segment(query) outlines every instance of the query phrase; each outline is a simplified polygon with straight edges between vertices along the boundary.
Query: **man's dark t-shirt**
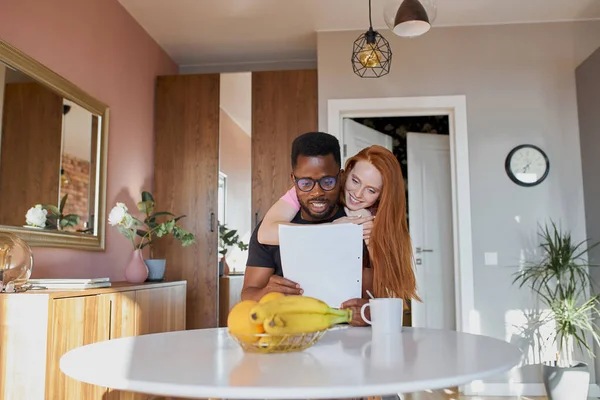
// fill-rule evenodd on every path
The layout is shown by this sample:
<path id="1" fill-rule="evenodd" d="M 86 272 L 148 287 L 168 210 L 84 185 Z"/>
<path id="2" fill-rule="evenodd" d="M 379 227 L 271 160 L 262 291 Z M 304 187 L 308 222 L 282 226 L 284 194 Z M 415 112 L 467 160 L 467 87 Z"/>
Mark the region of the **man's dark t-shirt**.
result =
<path id="1" fill-rule="evenodd" d="M 260 222 L 254 230 L 249 243 L 247 266 L 252 267 L 262 267 L 274 269 L 274 274 L 276 275 L 283 276 L 280 253 L 280 247 L 277 245 L 267 245 L 259 243 L 257 236 L 258 230 L 263 221 Z M 338 211 L 331 217 L 327 219 L 318 221 L 306 221 L 301 218 L 301 212 L 300 210 L 291 222 L 297 224 L 316 224 L 332 222 L 336 219 L 347 216 L 343 207 L 339 207 Z"/>

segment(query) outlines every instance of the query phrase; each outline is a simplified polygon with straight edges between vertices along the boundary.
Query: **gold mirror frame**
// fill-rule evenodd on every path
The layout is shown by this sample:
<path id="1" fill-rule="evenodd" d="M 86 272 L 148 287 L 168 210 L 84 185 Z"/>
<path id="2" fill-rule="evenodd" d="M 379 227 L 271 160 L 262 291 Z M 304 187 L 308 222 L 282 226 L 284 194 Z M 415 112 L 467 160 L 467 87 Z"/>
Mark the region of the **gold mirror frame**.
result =
<path id="1" fill-rule="evenodd" d="M 5 63 L 26 74 L 52 89 L 58 94 L 97 115 L 102 119 L 101 137 L 99 141 L 100 148 L 99 157 L 99 171 L 97 209 L 95 221 L 97 225 L 97 235 L 87 235 L 69 232 L 38 230 L 0 225 L 0 232 L 8 232 L 16 234 L 27 242 L 30 246 L 43 247 L 64 248 L 101 251 L 105 249 L 105 239 L 106 179 L 109 115 L 109 107 L 88 94 L 69 81 L 0 38 L 0 60 Z"/>

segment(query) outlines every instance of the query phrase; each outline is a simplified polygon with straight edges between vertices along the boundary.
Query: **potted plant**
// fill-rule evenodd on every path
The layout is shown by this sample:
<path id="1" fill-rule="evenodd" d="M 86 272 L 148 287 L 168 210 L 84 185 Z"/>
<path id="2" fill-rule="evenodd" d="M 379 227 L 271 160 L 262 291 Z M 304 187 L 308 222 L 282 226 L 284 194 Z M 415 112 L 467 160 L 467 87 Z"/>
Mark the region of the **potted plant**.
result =
<path id="1" fill-rule="evenodd" d="M 587 341 L 588 336 L 600 345 L 599 329 L 595 321 L 599 314 L 599 295 L 592 295 L 594 286 L 588 270 L 591 265 L 586 262 L 584 255 L 597 244 L 587 248 L 587 240 L 575 244 L 569 232 L 562 232 L 553 221 L 550 226 L 540 227 L 541 248 L 543 253 L 540 261 L 528 263 L 515 275 L 513 284 L 519 282 L 519 288 L 528 285 L 548 309 L 548 316 L 541 319 L 540 324 L 554 323 L 555 327 L 550 338 L 558 347 L 555 360 L 542 364 L 542 372 L 545 389 L 549 400 L 587 400 L 590 379 L 587 363 L 574 360 L 575 347 L 594 358 L 593 351 Z"/>
<path id="2" fill-rule="evenodd" d="M 53 230 L 61 230 L 78 225 L 80 221 L 80 217 L 75 214 L 64 214 L 64 210 L 67 202 L 68 194 L 65 194 L 62 198 L 58 207 L 51 204 L 38 204 L 28 210 L 26 216 L 26 226 L 31 227 Z"/>
<path id="3" fill-rule="evenodd" d="M 130 282 L 138 283 L 146 280 L 155 281 L 161 281 L 164 277 L 166 259 L 154 259 L 154 244 L 156 239 L 170 234 L 181 243 L 183 247 L 193 244 L 195 240 L 195 235 L 185 230 L 180 226 L 178 221 L 186 216 L 184 215 L 176 217 L 172 213 L 163 211 L 155 211 L 155 202 L 150 192 L 142 191 L 142 201 L 137 203 L 137 209 L 145 215 L 143 221 L 130 214 L 126 205 L 118 202 L 109 214 L 108 221 L 111 226 L 116 226 L 119 231 L 132 242 L 134 250 L 132 258 L 125 271 L 126 278 Z M 150 258 L 143 261 L 142 250 L 149 245 Z"/>
<path id="4" fill-rule="evenodd" d="M 228 268 L 226 260 L 226 255 L 230 247 L 237 246 L 240 250 L 244 251 L 248 249 L 248 245 L 241 241 L 237 232 L 237 230 L 233 230 L 229 229 L 226 225 L 219 222 L 219 252 L 220 256 L 219 263 L 219 276 L 223 276 L 224 274 L 228 274 Z"/>

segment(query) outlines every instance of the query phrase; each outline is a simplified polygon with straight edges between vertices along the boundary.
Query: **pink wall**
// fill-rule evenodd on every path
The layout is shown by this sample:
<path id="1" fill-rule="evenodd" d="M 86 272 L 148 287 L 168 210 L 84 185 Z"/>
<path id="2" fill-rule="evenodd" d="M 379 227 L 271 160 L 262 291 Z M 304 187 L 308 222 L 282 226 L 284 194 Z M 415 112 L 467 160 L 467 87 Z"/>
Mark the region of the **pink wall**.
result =
<path id="1" fill-rule="evenodd" d="M 151 189 L 153 178 L 153 120 L 154 80 L 157 75 L 177 74 L 177 66 L 122 7 L 116 0 L 3 0 L 0 15 L 0 37 L 44 64 L 108 105 L 110 112 L 107 195 L 107 213 L 118 200 L 134 208 L 141 191 Z M 123 269 L 131 254 L 132 245 L 113 228 L 107 225 L 106 251 L 95 252 L 34 248 L 34 277 L 91 277 L 108 276 L 115 281 L 124 279 Z"/>

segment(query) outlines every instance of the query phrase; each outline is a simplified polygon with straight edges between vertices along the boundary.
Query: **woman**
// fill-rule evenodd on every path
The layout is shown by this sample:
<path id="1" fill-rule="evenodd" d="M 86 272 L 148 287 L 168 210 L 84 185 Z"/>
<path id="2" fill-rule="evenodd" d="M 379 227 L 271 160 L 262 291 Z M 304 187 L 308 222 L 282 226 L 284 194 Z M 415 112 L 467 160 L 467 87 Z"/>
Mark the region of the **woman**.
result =
<path id="1" fill-rule="evenodd" d="M 368 260 L 372 270 L 372 281 L 368 286 L 375 297 L 398 297 L 408 301 L 412 299 L 420 300 L 416 293 L 416 281 L 412 265 L 412 250 L 407 221 L 406 212 L 405 186 L 400 166 L 394 154 L 382 146 L 373 145 L 361 151 L 346 162 L 341 199 L 348 215 L 355 216 L 338 219 L 333 223 L 352 222 L 357 215 L 376 215 L 368 243 L 369 256 Z M 259 230 L 259 241 L 266 244 L 278 244 L 278 224 L 288 224 L 300 209 L 293 187 L 267 213 Z M 360 299 L 354 299 L 344 303 L 343 307 L 359 308 Z"/>

